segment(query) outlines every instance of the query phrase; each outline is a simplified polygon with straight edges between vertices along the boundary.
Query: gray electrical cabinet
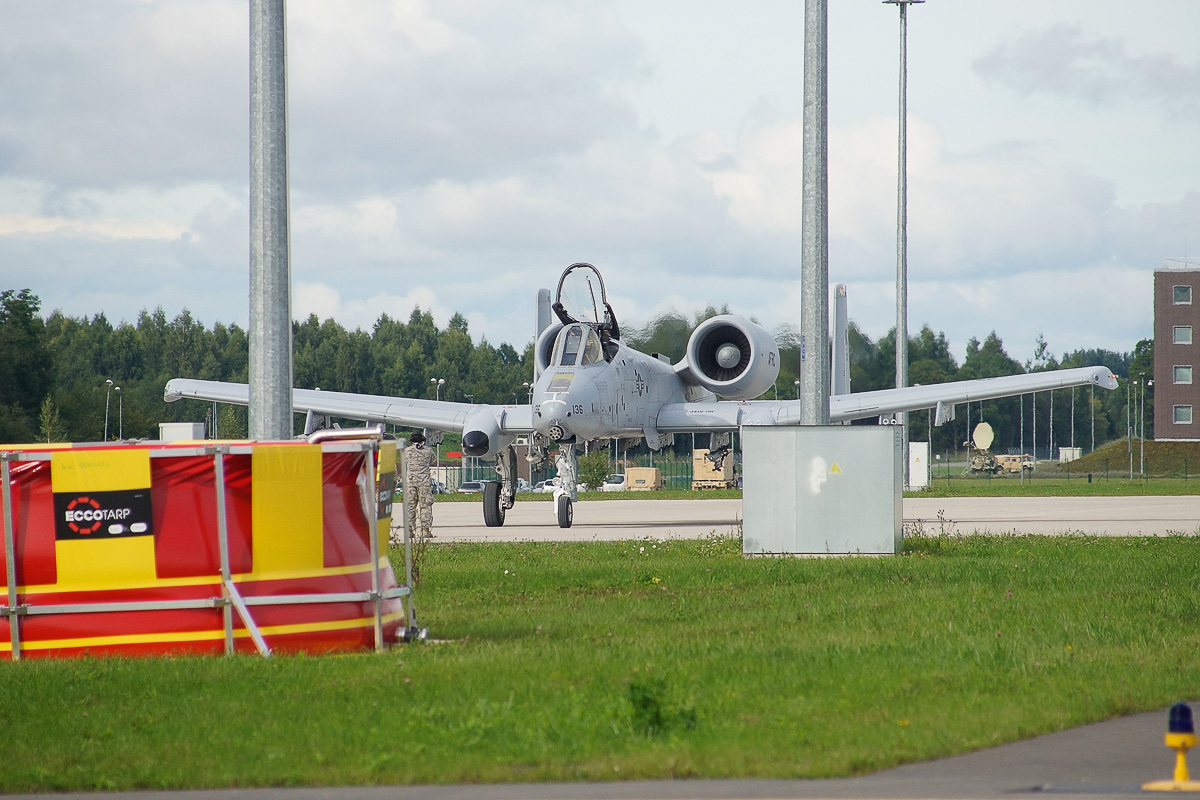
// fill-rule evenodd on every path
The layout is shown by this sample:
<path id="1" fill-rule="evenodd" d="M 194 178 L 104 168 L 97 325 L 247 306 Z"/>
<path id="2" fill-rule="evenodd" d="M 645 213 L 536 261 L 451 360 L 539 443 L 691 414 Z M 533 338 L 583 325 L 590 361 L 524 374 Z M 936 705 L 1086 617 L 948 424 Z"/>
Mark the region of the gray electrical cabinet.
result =
<path id="1" fill-rule="evenodd" d="M 782 555 L 895 554 L 901 546 L 903 530 L 901 438 L 899 429 L 891 426 L 841 426 L 743 427 L 743 553 L 749 555 Z"/>

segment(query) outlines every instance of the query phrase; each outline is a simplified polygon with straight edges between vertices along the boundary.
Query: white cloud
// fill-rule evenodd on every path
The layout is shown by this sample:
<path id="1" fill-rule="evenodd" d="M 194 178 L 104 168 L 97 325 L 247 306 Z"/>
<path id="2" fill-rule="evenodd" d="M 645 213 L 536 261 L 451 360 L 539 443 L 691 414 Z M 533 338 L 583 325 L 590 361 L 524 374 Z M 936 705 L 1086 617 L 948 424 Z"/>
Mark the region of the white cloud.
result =
<path id="1" fill-rule="evenodd" d="M 406 318 L 413 305 L 431 309 L 441 325 L 457 310 L 469 318 L 472 332 L 521 347 L 531 335 L 533 295 L 575 260 L 599 265 L 621 320 L 634 325 L 673 307 L 689 316 L 711 302 L 774 325 L 798 317 L 801 161 L 800 51 L 762 44 L 800 40 L 795 6 L 756 0 L 735 15 L 722 3 L 646 4 L 545 0 L 530 3 L 294 0 L 289 5 L 293 308 L 368 329 L 381 312 Z M 1138 299 L 1160 257 L 1200 248 L 1200 184 L 1188 170 L 1195 139 L 1196 59 L 1179 29 L 1200 15 L 1177 2 L 1122 26 L 1129 9 L 1113 0 L 1048 4 L 1018 0 L 1019 10 L 926 5 L 910 28 L 909 205 L 910 328 L 927 321 L 959 345 L 995 326 L 1016 353 L 1042 329 L 1055 349 L 1094 346 L 1128 349 L 1149 331 L 1149 298 Z M 161 304 L 170 316 L 186 305 L 201 320 L 246 322 L 248 303 L 248 18 L 241 0 L 160 0 L 144 3 L 73 0 L 41 5 L 0 0 L 8 24 L 0 32 L 0 88 L 7 100 L 0 126 L 0 284 L 32 287 L 51 308 L 118 319 Z M 831 11 L 830 278 L 852 284 L 851 314 L 877 336 L 891 326 L 896 227 L 895 14 L 853 20 L 840 5 Z"/>

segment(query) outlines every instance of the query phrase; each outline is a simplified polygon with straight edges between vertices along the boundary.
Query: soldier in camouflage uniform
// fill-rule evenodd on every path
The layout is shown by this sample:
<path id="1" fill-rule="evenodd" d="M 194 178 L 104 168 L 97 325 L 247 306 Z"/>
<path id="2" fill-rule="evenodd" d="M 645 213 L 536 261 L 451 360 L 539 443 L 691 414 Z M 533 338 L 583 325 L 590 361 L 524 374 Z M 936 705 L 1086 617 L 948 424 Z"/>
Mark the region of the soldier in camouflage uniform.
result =
<path id="1" fill-rule="evenodd" d="M 420 432 L 415 432 L 410 438 L 410 444 L 404 451 L 404 461 L 407 474 L 407 491 L 411 493 L 411 497 L 404 497 L 410 532 L 414 539 L 431 539 L 433 522 L 433 500 L 431 470 L 434 466 L 435 452 L 427 446 L 425 436 Z M 394 534 L 392 545 L 402 544 L 402 537 L 398 542 Z"/>

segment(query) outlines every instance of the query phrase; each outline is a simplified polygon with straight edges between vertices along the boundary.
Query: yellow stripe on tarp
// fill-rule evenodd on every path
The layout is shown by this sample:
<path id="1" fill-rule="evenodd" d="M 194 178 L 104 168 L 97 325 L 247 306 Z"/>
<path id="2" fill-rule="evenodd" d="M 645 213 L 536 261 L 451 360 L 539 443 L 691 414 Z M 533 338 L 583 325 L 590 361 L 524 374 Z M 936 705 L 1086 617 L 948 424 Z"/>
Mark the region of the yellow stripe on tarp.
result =
<path id="1" fill-rule="evenodd" d="M 396 466 L 397 451 L 396 442 L 392 440 L 386 440 L 381 443 L 377 456 L 378 461 L 377 470 L 377 474 L 382 475 L 395 472 Z"/>
<path id="2" fill-rule="evenodd" d="M 142 583 L 157 585 L 156 576 L 154 537 L 147 535 L 91 540 L 59 540 L 55 542 L 57 569 L 57 584 L 52 588 L 61 591 L 129 589 L 131 584 Z"/>
<path id="3" fill-rule="evenodd" d="M 150 454 L 148 449 L 127 449 L 106 448 L 93 450 L 64 450 L 51 453 L 51 480 L 53 493 L 78 492 L 96 492 L 147 489 L 151 487 Z"/>
<path id="4" fill-rule="evenodd" d="M 223 629 L 209 631 L 164 632 L 149 634 L 135 634 L 48 640 L 29 640 L 22 637 L 21 650 L 46 650 L 58 648 L 78 648 L 140 644 L 162 644 L 219 640 L 225 638 Z M 261 627 L 258 631 L 264 636 L 268 636 L 323 632 L 371 627 L 374 623 L 374 616 L 371 617 L 310 623 L 300 623 Z M 382 619 L 385 624 L 404 618 L 404 611 L 382 614 Z M 249 639 L 249 632 L 244 629 L 234 630 L 235 639 Z M 11 643 L 0 641 L 0 652 L 12 653 Z"/>
<path id="5" fill-rule="evenodd" d="M 0 445 L 0 451 L 40 451 L 62 449 L 71 449 L 74 445 L 70 443 L 7 443 Z"/>
<path id="6" fill-rule="evenodd" d="M 390 491 L 392 487 L 380 485 L 380 481 L 384 476 L 391 475 L 394 481 L 397 464 L 397 449 L 396 442 L 392 440 L 384 440 L 381 444 L 377 456 L 378 460 L 376 492 Z M 387 517 L 380 517 L 377 521 L 377 545 L 379 554 L 387 554 L 390 543 L 391 516 Z M 396 507 L 392 505 L 392 517 L 396 512 Z"/>
<path id="7" fill-rule="evenodd" d="M 154 582 L 156 578 L 154 536 L 132 536 L 90 540 L 59 540 L 55 542 L 58 590 L 124 588 L 131 582 Z M 54 493 L 75 493 L 121 491 L 149 489 L 151 485 L 149 450 L 107 448 L 94 450 L 71 450 L 57 451 L 51 454 L 51 488 Z"/>
<path id="8" fill-rule="evenodd" d="M 219 585 L 221 580 L 219 573 L 208 576 L 191 576 L 183 578 L 160 579 L 137 582 L 132 582 L 122 587 L 129 590 Z M 371 567 L 368 563 L 339 567 L 281 572 L 272 575 L 271 580 L 287 580 L 349 575 L 370 572 Z M 32 594 L 56 592 L 64 588 L 56 584 L 18 586 L 18 594 Z M 101 583 L 92 581 L 79 583 L 70 587 L 71 591 L 86 591 L 111 589 L 107 582 Z M 232 580 L 236 583 L 259 579 L 251 573 L 232 575 Z M 382 568 L 390 565 L 386 554 L 381 554 L 376 568 Z M 0 583 L 0 600 L 6 600 L 6 591 L 4 585 Z"/>
<path id="9" fill-rule="evenodd" d="M 322 448 L 318 445 L 287 445 L 259 445 L 252 450 L 252 570 L 247 579 L 267 579 L 277 577 L 276 573 L 300 570 L 322 569 L 324 561 L 322 504 Z"/>

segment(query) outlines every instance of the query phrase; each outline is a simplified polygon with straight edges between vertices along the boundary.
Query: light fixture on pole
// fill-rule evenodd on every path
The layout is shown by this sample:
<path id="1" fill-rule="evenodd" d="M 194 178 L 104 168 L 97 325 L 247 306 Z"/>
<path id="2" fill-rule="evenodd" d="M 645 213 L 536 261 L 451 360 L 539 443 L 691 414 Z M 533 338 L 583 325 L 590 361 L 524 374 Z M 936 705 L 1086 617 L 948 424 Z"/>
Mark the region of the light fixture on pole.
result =
<path id="1" fill-rule="evenodd" d="M 899 100 L 897 235 L 897 264 L 896 287 L 897 320 L 895 342 L 896 388 L 906 388 L 908 383 L 907 298 L 907 232 L 906 121 L 907 58 L 907 6 L 912 3 L 922 3 L 926 0 L 883 0 L 884 4 L 893 4 L 899 6 L 900 20 Z M 902 466 L 905 486 L 908 481 L 908 448 L 907 413 L 901 412 L 895 415 L 901 427 L 902 445 Z"/>
<path id="2" fill-rule="evenodd" d="M 110 379 L 105 379 L 106 391 L 105 422 L 103 440 L 108 442 L 108 433 L 109 411 L 110 406 L 111 392 L 114 382 Z"/>
<path id="3" fill-rule="evenodd" d="M 431 378 L 430 381 L 431 384 L 435 385 L 435 399 L 440 401 L 440 390 L 445 383 L 445 380 L 440 378 Z"/>
<path id="4" fill-rule="evenodd" d="M 796 391 L 796 399 L 800 401 L 800 380 L 794 380 L 794 384 Z"/>
<path id="5" fill-rule="evenodd" d="M 532 396 L 533 384 L 527 382 L 523 382 L 521 386 L 527 390 L 527 401 L 530 405 L 532 401 Z"/>

